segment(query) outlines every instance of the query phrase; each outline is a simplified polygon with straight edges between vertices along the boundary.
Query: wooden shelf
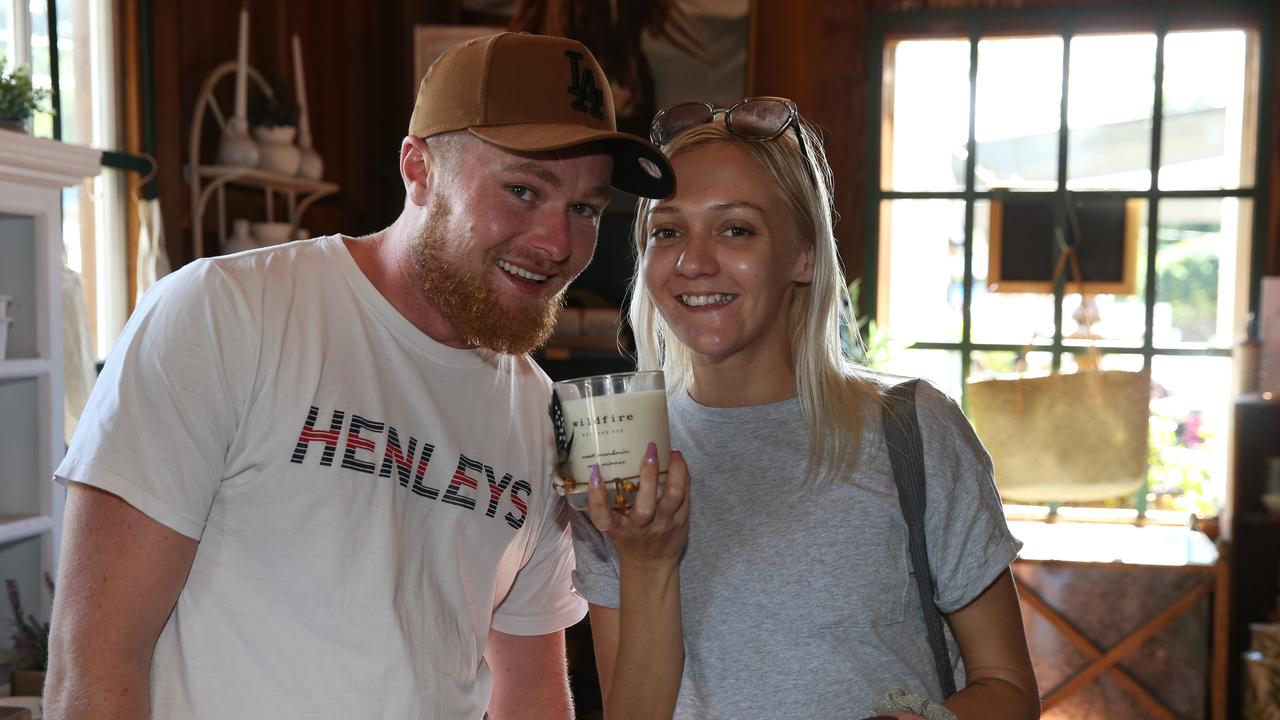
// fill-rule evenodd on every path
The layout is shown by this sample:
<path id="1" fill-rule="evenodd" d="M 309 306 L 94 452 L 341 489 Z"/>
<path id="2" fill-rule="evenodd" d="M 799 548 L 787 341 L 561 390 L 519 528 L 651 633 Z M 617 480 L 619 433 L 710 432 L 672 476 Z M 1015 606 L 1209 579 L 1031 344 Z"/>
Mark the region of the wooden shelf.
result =
<path id="1" fill-rule="evenodd" d="M 1272 393 L 1251 393 L 1236 396 L 1234 401 L 1237 405 L 1248 406 L 1280 406 L 1280 394 Z"/>
<path id="2" fill-rule="evenodd" d="M 0 380 L 15 379 L 29 379 L 38 378 L 49 374 L 51 365 L 47 359 L 39 358 L 30 358 L 28 359 L 14 359 L 0 360 Z"/>
<path id="3" fill-rule="evenodd" d="M 205 180 L 220 180 L 225 183 L 260 189 L 267 189 L 284 192 L 332 194 L 340 188 L 337 184 L 320 180 L 311 180 L 294 176 L 288 176 L 270 172 L 255 168 L 227 166 L 201 165 L 197 170 L 199 177 Z"/>
<path id="4" fill-rule="evenodd" d="M 1247 512 L 1241 514 L 1238 520 L 1239 524 L 1250 526 L 1267 526 L 1280 528 L 1280 516 L 1257 512 Z"/>
<path id="5" fill-rule="evenodd" d="M 53 519 L 44 515 L 0 515 L 0 545 L 6 544 L 38 536 L 53 529 Z"/>

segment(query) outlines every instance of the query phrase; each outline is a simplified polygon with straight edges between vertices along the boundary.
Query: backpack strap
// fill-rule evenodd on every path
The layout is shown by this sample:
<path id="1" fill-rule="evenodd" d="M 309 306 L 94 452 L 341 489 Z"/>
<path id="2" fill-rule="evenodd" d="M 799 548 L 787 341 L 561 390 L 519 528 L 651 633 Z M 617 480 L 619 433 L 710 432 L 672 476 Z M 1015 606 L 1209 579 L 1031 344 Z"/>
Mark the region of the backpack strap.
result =
<path id="1" fill-rule="evenodd" d="M 956 693 L 953 671 L 943 629 L 943 617 L 934 602 L 934 583 L 928 560 L 925 528 L 926 484 L 923 448 L 918 422 L 915 398 L 919 378 L 893 386 L 887 391 L 883 414 L 884 433 L 903 515 L 907 525 L 909 551 L 935 666 L 945 698 Z"/>

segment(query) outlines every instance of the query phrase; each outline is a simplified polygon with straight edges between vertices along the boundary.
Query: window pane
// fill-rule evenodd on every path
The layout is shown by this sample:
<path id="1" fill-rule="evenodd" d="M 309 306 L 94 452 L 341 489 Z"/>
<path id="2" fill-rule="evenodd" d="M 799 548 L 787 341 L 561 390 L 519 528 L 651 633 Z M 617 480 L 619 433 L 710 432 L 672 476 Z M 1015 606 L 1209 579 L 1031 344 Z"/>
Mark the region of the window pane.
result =
<path id="1" fill-rule="evenodd" d="M 1143 369 L 1143 356 L 1138 354 L 1100 353 L 1098 365 L 1104 371 L 1126 371 L 1135 372 Z M 1066 373 L 1078 372 L 1082 365 L 1092 367 L 1094 362 L 1090 357 L 1090 353 L 1084 352 L 1080 353 L 1064 352 L 1061 358 L 1061 372 Z"/>
<path id="2" fill-rule="evenodd" d="M 45 3 L 31 2 L 29 6 L 30 16 L 31 68 L 33 85 L 51 92 L 52 84 L 50 53 L 49 28 L 47 14 L 47 7 Z M 41 137 L 53 137 L 53 117 L 51 112 L 35 112 L 32 117 L 32 130 L 34 135 Z M 52 101 L 50 97 L 42 106 L 47 109 L 52 109 Z"/>
<path id="3" fill-rule="evenodd" d="M 993 187 L 1032 189 L 1055 189 L 1057 185 L 1061 93 L 1062 37 L 1039 37 L 1035 38 L 984 39 L 979 42 L 975 135 L 977 158 L 975 187 L 982 189 Z"/>
<path id="4" fill-rule="evenodd" d="M 1068 187 L 1074 189 L 1148 189 L 1150 185 L 1151 126 L 1154 91 L 1155 35 L 1136 35 L 1076 36 L 1071 41 L 1068 93 Z"/>
<path id="5" fill-rule="evenodd" d="M 1091 293 L 1086 295 L 1083 308 L 1080 295 L 1075 292 L 1069 278 L 1064 288 L 1063 309 L 1063 335 L 1065 345 L 1087 345 L 1091 342 L 1106 346 L 1138 347 L 1143 344 L 1146 326 L 1145 304 L 1148 236 L 1148 201 L 1139 199 L 1127 200 L 1126 235 L 1124 242 L 1132 244 L 1131 253 L 1133 257 L 1129 272 L 1133 273 L 1134 285 L 1132 293 Z"/>
<path id="6" fill-rule="evenodd" d="M 971 340 L 976 343 L 1009 344 L 1049 344 L 1053 335 L 1053 296 L 1048 294 L 1028 293 L 989 293 L 975 288 L 972 309 L 972 325 Z"/>
<path id="7" fill-rule="evenodd" d="M 880 368 L 890 373 L 924 378 L 959 402 L 961 395 L 961 356 L 959 351 L 943 350 L 922 350 L 901 348 L 893 350 L 889 360 L 884 368 Z"/>
<path id="8" fill-rule="evenodd" d="M 1006 351 L 973 351 L 970 356 L 971 360 L 968 377 L 969 381 L 1002 377 L 1011 377 L 1023 374 L 1030 376 L 1041 376 L 1049 374 L 1052 368 L 1052 352 L 1036 351 L 1026 353 L 1026 364 L 1019 363 L 1025 353 Z"/>
<path id="9" fill-rule="evenodd" d="M 88 47 L 77 48 L 74 23 L 87 24 L 87 3 L 82 2 L 60 4 L 57 24 L 62 141 L 84 144 L 104 143 L 104 141 L 94 137 L 88 119 L 92 120 L 93 114 L 88 95 L 88 74 L 96 69 Z M 77 60 L 82 56 L 91 59 L 78 67 Z M 89 32 L 82 35 L 88 40 Z M 110 147 L 113 143 L 108 141 L 106 146 Z"/>
<path id="10" fill-rule="evenodd" d="M 883 128 L 883 145 L 888 153 L 881 164 L 885 171 L 881 181 L 884 189 L 944 191 L 963 189 L 969 110 L 969 61 L 970 45 L 968 40 L 902 41 L 888 48 Z"/>
<path id="11" fill-rule="evenodd" d="M 960 200 L 895 200 L 881 203 L 880 270 L 881 291 L 878 322 L 892 340 L 908 343 L 922 341 L 957 342 L 961 339 L 963 266 L 964 202 Z"/>
<path id="12" fill-rule="evenodd" d="M 1152 441 L 1149 473 L 1153 506 L 1215 514 L 1224 497 L 1227 457 L 1227 420 L 1230 410 L 1231 359 L 1223 357 L 1185 357 L 1157 356 L 1153 359 Z"/>
<path id="13" fill-rule="evenodd" d="M 0 69 L 8 70 L 14 66 L 14 57 L 15 49 L 13 39 L 13 20 L 10 3 L 5 0 L 0 2 Z"/>
<path id="14" fill-rule="evenodd" d="M 1229 347 L 1242 331 L 1248 282 L 1250 200 L 1233 198 L 1208 198 L 1204 199 L 1167 199 L 1160 202 L 1154 337 L 1155 344 L 1160 347 L 1199 346 Z"/>
<path id="15" fill-rule="evenodd" d="M 1164 189 L 1239 188 L 1243 175 L 1246 184 L 1251 184 L 1254 156 L 1252 139 L 1244 139 L 1244 127 L 1253 125 L 1256 89 L 1246 86 L 1246 34 L 1242 31 L 1168 33 L 1164 49 L 1163 112 L 1160 187 Z"/>
<path id="16" fill-rule="evenodd" d="M 990 244 L 989 237 L 991 205 L 989 201 L 975 202 L 974 226 L 973 277 L 971 309 L 971 340 L 976 343 L 1015 344 L 1049 343 L 1053 335 L 1053 294 L 1002 292 L 989 291 Z"/>

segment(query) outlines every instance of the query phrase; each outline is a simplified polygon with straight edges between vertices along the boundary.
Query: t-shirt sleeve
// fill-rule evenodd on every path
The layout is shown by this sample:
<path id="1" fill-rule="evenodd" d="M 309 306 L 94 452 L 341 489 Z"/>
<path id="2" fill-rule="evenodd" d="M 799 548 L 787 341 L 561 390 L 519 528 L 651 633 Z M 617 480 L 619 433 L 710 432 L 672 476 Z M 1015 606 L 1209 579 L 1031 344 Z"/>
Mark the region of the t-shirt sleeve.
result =
<path id="1" fill-rule="evenodd" d="M 82 483 L 115 494 L 154 520 L 195 540 L 201 537 L 212 502 L 223 478 L 225 459 L 252 384 L 258 344 L 243 293 L 219 268 L 208 262 L 196 262 L 166 277 L 146 294 L 130 318 L 96 382 L 67 454 L 55 473 L 56 481 Z"/>
<path id="2" fill-rule="evenodd" d="M 491 627 L 506 634 L 526 636 L 540 635 L 563 629 L 580 621 L 587 613 L 586 603 L 572 590 L 571 575 L 574 561 L 568 516 L 571 512 L 560 498 L 553 496 L 547 504 L 548 517 L 544 518 L 531 558 L 519 571 L 509 592 L 495 610 Z"/>
<path id="3" fill-rule="evenodd" d="M 991 584 L 1012 562 L 1022 545 L 1009 531 L 995 484 L 991 459 L 958 405 L 934 386 L 922 381 L 917 388 L 917 412 L 925 451 L 926 495 L 926 532 L 929 559 L 935 581 L 935 602 L 942 612 L 949 613 L 966 606 Z"/>
<path id="4" fill-rule="evenodd" d="M 578 593 L 593 605 L 612 608 L 620 607 L 619 557 L 611 541 L 595 527 L 585 513 L 573 511 L 571 519 L 575 552 L 575 569 L 573 575 L 573 584 Z"/>

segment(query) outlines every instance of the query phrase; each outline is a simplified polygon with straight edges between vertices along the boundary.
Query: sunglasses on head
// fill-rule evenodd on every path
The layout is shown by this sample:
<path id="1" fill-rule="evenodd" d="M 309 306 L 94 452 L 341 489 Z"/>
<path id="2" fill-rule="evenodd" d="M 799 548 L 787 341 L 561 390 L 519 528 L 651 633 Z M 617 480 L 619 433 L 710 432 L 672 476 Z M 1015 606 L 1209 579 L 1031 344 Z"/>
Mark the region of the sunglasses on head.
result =
<path id="1" fill-rule="evenodd" d="M 658 112 L 651 123 L 650 138 L 655 145 L 666 145 L 688 128 L 714 122 L 717 115 L 722 115 L 729 133 L 741 139 L 749 141 L 770 141 L 782 135 L 789 127 L 794 129 L 810 180 L 816 184 L 800 125 L 800 117 L 795 102 L 779 97 L 754 97 L 741 100 L 727 108 L 718 108 L 707 102 L 688 102 L 675 105 Z"/>

